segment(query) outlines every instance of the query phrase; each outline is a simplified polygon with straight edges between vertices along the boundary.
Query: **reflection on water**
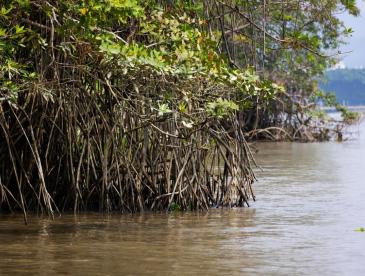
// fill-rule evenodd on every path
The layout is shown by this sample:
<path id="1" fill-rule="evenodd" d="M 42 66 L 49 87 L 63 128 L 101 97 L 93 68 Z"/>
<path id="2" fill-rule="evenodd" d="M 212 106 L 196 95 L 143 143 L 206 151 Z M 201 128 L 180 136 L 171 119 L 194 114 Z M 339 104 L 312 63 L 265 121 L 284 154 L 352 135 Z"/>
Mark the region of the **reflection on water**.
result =
<path id="1" fill-rule="evenodd" d="M 23 226 L 21 216 L 0 216 L 0 275 L 22 273 L 43 274 L 122 275 L 126 274 L 213 275 L 231 274 L 236 275 L 365 275 L 365 234 L 353 230 L 365 226 L 365 166 L 363 160 L 365 156 L 365 138 L 360 136 L 359 140 L 342 143 L 312 144 L 266 143 L 258 145 L 259 151 L 257 158 L 264 171 L 258 171 L 259 181 L 255 187 L 258 200 L 250 208 L 238 209 L 216 209 L 208 212 L 167 214 L 113 215 L 88 214 L 79 216 L 65 215 L 52 221 L 33 217 L 29 226 Z M 365 124 L 360 129 L 365 136 Z"/>

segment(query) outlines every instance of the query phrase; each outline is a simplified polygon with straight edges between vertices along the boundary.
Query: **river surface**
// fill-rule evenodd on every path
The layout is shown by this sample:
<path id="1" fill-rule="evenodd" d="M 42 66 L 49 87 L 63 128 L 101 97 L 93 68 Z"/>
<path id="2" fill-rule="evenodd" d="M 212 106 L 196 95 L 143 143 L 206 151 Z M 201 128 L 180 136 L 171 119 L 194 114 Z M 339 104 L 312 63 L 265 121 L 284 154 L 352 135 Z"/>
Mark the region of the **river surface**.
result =
<path id="1" fill-rule="evenodd" d="M 311 144 L 289 143 L 265 143 L 257 145 L 258 149 L 257 160 L 264 170 L 257 173 L 259 180 L 255 185 L 257 199 L 250 208 L 234 209 L 215 209 L 208 212 L 193 212 L 169 214 L 114 215 L 87 214 L 78 216 L 67 215 L 51 220 L 31 217 L 29 226 L 23 226 L 21 216 L 0 216 L 0 275 L 31 274 L 42 275 L 139 275 L 143 274 L 158 275 L 365 275 L 365 232 L 354 231 L 360 227 L 365 227 L 365 124 L 358 126 L 359 134 L 356 140 L 340 143 L 317 143 Z"/>

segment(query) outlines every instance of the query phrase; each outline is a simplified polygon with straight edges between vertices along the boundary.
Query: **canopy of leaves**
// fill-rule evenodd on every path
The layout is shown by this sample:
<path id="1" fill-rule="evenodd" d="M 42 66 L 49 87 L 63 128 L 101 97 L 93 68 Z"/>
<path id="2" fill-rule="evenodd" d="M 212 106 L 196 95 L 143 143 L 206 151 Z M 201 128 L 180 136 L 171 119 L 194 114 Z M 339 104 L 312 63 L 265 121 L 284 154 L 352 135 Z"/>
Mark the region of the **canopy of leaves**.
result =
<path id="1" fill-rule="evenodd" d="M 217 39 L 207 31 L 204 20 L 197 16 L 191 17 L 187 14 L 193 6 L 182 5 L 167 9 L 153 1 L 116 0 L 64 1 L 23 1 L 5 1 L 0 11 L 0 61 L 1 81 L 3 88 L 7 90 L 6 96 L 15 103 L 20 91 L 29 86 L 29 82 L 41 82 L 56 77 L 55 67 L 62 66 L 56 62 L 59 56 L 63 55 L 69 66 L 80 69 L 85 73 L 93 75 L 96 69 L 113 79 L 135 72 L 143 68 L 148 68 L 158 75 L 168 75 L 187 79 L 202 78 L 213 83 L 227 86 L 229 90 L 234 89 L 239 93 L 233 96 L 228 93 L 224 95 L 229 101 L 235 99 L 240 106 L 247 106 L 250 100 L 255 101 L 256 97 L 272 98 L 279 86 L 272 86 L 270 82 L 261 82 L 252 70 L 233 70 L 216 49 Z M 49 54 L 49 60 L 37 61 L 31 59 L 42 51 Z M 46 87 L 44 91 L 53 92 Z"/>

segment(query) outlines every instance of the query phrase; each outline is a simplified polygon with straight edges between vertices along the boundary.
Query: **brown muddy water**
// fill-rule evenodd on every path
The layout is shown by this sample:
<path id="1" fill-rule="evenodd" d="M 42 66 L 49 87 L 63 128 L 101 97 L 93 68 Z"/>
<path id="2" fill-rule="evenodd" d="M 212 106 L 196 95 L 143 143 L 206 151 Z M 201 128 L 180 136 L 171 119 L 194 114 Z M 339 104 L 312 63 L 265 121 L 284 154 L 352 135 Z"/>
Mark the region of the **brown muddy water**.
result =
<path id="1" fill-rule="evenodd" d="M 267 143 L 258 145 L 259 151 L 257 159 L 264 171 L 258 173 L 259 182 L 255 185 L 257 200 L 250 208 L 238 209 L 215 209 L 208 212 L 193 212 L 168 214 L 112 215 L 88 214 L 76 216 L 67 215 L 51 220 L 31 217 L 29 226 L 23 226 L 21 216 L 0 216 L 0 275 L 26 274 L 31 275 L 140 275 L 144 274 L 157 275 L 365 275 L 365 232 L 356 232 L 357 227 L 365 227 L 365 123 L 358 127 L 360 134 L 357 140 L 340 143 L 319 143 L 309 144 L 287 143 Z"/>

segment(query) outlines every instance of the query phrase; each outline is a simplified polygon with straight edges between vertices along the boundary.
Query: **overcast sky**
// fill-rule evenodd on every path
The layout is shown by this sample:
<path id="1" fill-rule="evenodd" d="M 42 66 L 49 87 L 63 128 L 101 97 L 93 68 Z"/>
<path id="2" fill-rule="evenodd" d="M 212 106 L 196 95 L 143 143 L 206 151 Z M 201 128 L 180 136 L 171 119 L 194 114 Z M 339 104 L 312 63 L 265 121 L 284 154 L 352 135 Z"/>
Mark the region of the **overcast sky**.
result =
<path id="1" fill-rule="evenodd" d="M 354 31 L 351 37 L 347 39 L 348 43 L 349 44 L 341 48 L 342 52 L 349 51 L 353 52 L 344 56 L 343 56 L 342 60 L 345 66 L 350 68 L 365 67 L 365 0 L 358 0 L 358 5 L 361 9 L 361 13 L 360 17 L 355 18 L 347 15 L 342 15 L 340 16 L 344 21 L 347 27 L 351 27 Z"/>

